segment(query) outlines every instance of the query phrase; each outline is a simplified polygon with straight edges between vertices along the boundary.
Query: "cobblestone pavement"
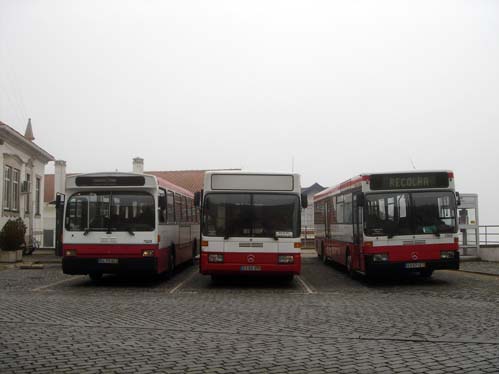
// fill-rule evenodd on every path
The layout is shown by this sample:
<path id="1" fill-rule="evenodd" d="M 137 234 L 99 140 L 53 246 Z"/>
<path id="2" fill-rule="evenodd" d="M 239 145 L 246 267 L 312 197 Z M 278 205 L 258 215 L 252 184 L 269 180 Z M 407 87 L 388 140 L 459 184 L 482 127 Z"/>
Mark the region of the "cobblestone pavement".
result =
<path id="1" fill-rule="evenodd" d="M 471 261 L 467 262 L 461 262 L 460 267 L 461 270 L 465 271 L 481 273 L 490 274 L 499 276 L 499 262 L 477 261 Z"/>
<path id="2" fill-rule="evenodd" d="M 289 284 L 275 279 L 229 279 L 214 284 L 209 277 L 201 276 L 194 267 L 188 267 L 169 280 L 155 280 L 109 277 L 96 284 L 84 277 L 62 275 L 59 264 L 50 264 L 43 270 L 0 270 L 0 373 L 49 372 L 109 373 L 113 372 L 224 373 L 242 372 L 261 373 L 363 373 L 384 372 L 407 373 L 499 373 L 499 277 L 452 271 L 439 271 L 429 280 L 413 278 L 380 280 L 373 282 L 351 279 L 340 269 L 320 263 L 316 258 L 305 258 L 302 275 Z"/>

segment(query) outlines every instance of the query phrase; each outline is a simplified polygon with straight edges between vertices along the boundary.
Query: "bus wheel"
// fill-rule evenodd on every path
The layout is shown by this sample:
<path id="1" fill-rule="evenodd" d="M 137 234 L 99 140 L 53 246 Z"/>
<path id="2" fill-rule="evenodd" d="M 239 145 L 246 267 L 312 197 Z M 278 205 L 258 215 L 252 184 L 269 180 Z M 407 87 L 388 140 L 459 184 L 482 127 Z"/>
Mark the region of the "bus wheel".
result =
<path id="1" fill-rule="evenodd" d="M 193 265 L 195 262 L 195 258 L 197 254 L 197 241 L 198 240 L 194 239 L 192 249 L 192 259 L 191 261 Z"/>
<path id="2" fill-rule="evenodd" d="M 433 270 L 431 269 L 424 269 L 426 270 L 421 270 L 420 272 L 420 276 L 423 278 L 430 278 L 432 275 L 433 274 Z"/>
<path id="3" fill-rule="evenodd" d="M 99 272 L 93 272 L 88 274 L 90 279 L 93 281 L 98 281 L 102 279 L 103 274 Z"/>
<path id="4" fill-rule="evenodd" d="M 352 258 L 351 254 L 349 250 L 347 250 L 346 259 L 346 265 L 347 273 L 349 276 L 353 278 L 355 274 L 353 270 L 352 262 Z"/>
<path id="5" fill-rule="evenodd" d="M 326 255 L 324 250 L 322 250 L 322 252 L 321 259 L 324 264 L 328 264 L 329 260 L 329 259 Z"/>
<path id="6" fill-rule="evenodd" d="M 167 277 L 170 278 L 172 277 L 175 269 L 175 256 L 173 247 L 169 250 L 168 262 Z"/>

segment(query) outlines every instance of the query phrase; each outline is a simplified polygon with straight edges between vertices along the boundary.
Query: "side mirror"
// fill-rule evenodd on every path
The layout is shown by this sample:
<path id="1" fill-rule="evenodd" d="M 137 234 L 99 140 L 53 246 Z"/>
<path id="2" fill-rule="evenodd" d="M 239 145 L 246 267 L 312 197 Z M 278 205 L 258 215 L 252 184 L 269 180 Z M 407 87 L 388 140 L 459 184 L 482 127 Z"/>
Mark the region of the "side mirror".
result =
<path id="1" fill-rule="evenodd" d="M 194 206 L 198 208 L 201 206 L 202 191 L 196 191 L 194 195 Z"/>
<path id="2" fill-rule="evenodd" d="M 308 207 L 308 198 L 306 194 L 301 194 L 301 205 L 303 209 L 304 207 L 304 209 Z"/>
<path id="3" fill-rule="evenodd" d="M 461 204 L 461 200 L 460 193 L 458 192 L 455 193 L 456 197 L 456 202 L 457 206 L 460 206 Z"/>
<path id="4" fill-rule="evenodd" d="M 365 203 L 365 198 L 364 194 L 361 193 L 357 195 L 357 206 L 359 207 L 363 207 Z"/>
<path id="5" fill-rule="evenodd" d="M 59 193 L 57 193 L 56 196 L 56 207 L 58 208 L 64 206 L 65 200 L 65 194 Z"/>

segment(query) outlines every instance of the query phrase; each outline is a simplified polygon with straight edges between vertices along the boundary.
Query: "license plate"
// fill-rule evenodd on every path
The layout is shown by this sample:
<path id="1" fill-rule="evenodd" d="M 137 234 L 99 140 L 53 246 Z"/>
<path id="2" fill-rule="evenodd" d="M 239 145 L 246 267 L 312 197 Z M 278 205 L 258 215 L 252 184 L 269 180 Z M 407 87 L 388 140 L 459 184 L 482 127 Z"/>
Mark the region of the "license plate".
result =
<path id="1" fill-rule="evenodd" d="M 105 258 L 101 258 L 103 259 L 98 259 L 98 263 L 101 264 L 118 264 L 118 259 L 113 259 Z"/>
<path id="2" fill-rule="evenodd" d="M 409 269 L 420 268 L 425 268 L 426 264 L 423 262 L 418 262 L 416 263 L 407 263 L 405 264 L 405 268 Z"/>
<path id="3" fill-rule="evenodd" d="M 261 266 L 241 266 L 240 269 L 240 271 L 261 271 Z"/>

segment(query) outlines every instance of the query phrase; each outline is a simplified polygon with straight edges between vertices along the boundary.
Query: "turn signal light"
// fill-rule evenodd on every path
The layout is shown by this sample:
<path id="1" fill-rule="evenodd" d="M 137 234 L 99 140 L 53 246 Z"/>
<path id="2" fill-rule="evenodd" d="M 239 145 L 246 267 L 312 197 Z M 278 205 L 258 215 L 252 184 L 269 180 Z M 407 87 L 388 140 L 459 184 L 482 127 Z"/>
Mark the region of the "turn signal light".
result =
<path id="1" fill-rule="evenodd" d="M 154 250 L 143 250 L 142 252 L 142 256 L 145 257 L 150 257 L 154 256 Z"/>
<path id="2" fill-rule="evenodd" d="M 302 247 L 302 243 L 300 242 L 295 242 L 294 244 L 294 248 L 301 248 Z"/>
<path id="3" fill-rule="evenodd" d="M 208 241 L 204 240 L 201 242 L 201 246 L 204 247 L 208 247 L 209 243 Z"/>
<path id="4" fill-rule="evenodd" d="M 65 252 L 65 256 L 76 256 L 77 253 L 76 250 L 66 250 Z"/>
<path id="5" fill-rule="evenodd" d="M 364 243 L 364 247 L 373 247 L 373 242 L 371 241 L 365 241 Z"/>

